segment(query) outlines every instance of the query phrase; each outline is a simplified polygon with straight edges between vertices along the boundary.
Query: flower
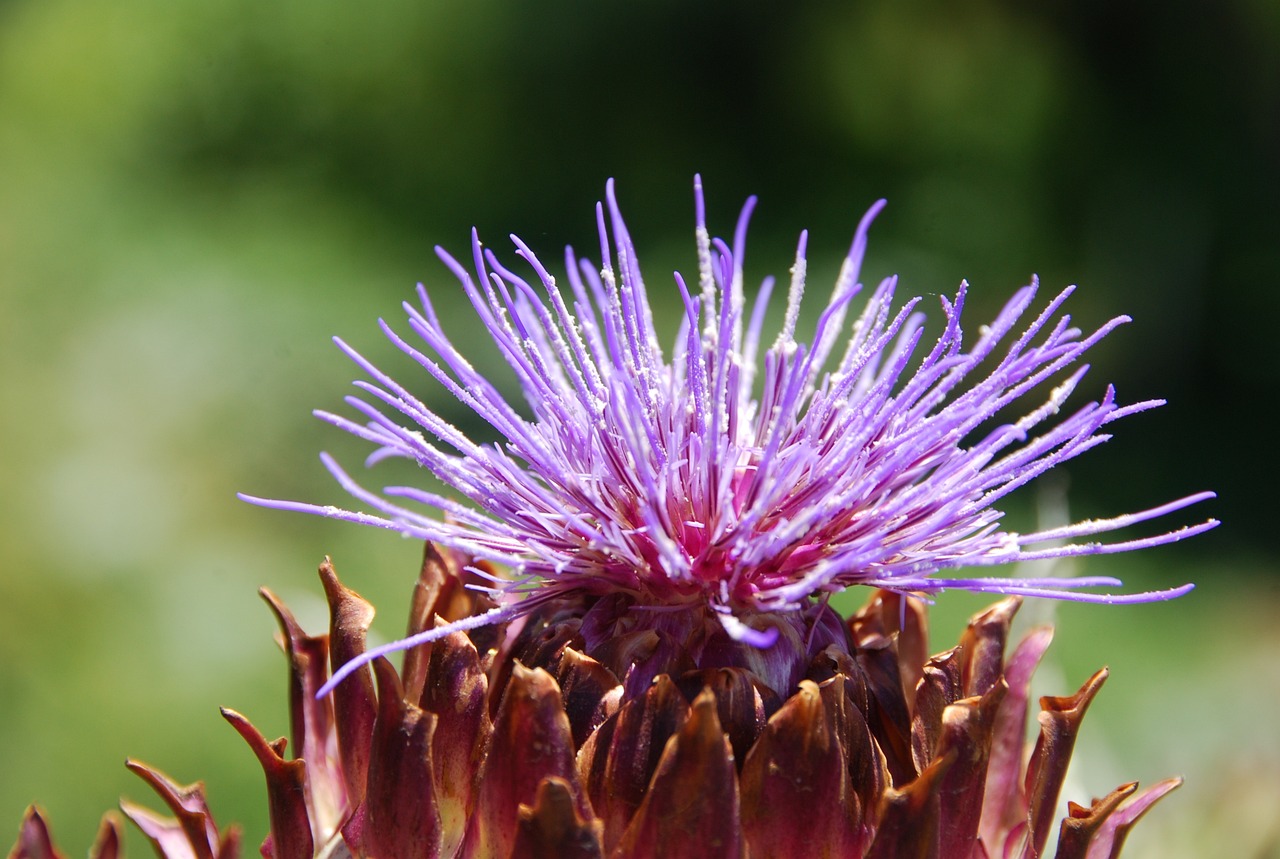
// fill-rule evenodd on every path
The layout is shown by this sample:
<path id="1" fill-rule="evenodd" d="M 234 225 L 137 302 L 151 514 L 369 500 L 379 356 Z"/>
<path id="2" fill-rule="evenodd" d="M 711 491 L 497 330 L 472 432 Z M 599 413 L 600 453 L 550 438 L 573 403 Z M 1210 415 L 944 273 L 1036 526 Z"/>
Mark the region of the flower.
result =
<path id="1" fill-rule="evenodd" d="M 1038 737 L 1024 754 L 1030 678 L 1052 636 L 1037 627 L 1005 656 L 1011 621 L 1024 595 L 1117 603 L 1174 598 L 1192 586 L 1125 596 L 1080 590 L 1119 585 L 1113 578 L 961 577 L 950 570 L 1159 546 L 1213 528 L 1215 520 L 1118 543 L 1091 539 L 1211 498 L 1202 492 L 1133 514 L 1020 534 L 1000 530 L 1000 498 L 1108 438 L 1105 426 L 1160 402 L 1119 405 L 1112 390 L 1061 418 L 1058 414 L 1085 374 L 1081 356 L 1126 317 L 1085 335 L 1060 314 L 1068 289 L 1025 322 L 1037 286 L 1025 287 L 966 345 L 959 324 L 967 287 L 942 302 L 943 332 L 922 356 L 919 298 L 895 309 L 893 278 L 880 283 L 846 331 L 874 207 L 863 219 L 810 345 L 794 338 L 807 275 L 802 233 L 780 333 L 758 361 L 770 280 L 747 315 L 742 261 L 750 200 L 730 244 L 710 239 L 696 182 L 698 288 L 675 276 L 685 312 L 668 361 L 659 345 L 636 255 L 612 192 L 597 210 L 602 269 L 565 252 L 572 307 L 549 272 L 518 238 L 515 243 L 538 285 L 502 265 L 473 235 L 473 272 L 441 251 L 521 386 L 523 414 L 448 339 L 423 287 L 407 315 L 425 351 L 382 325 L 386 336 L 501 436 L 500 444 L 478 444 L 341 340 L 338 345 L 371 377 L 349 401 L 367 424 L 322 411 L 320 417 L 377 446 L 370 460 L 404 456 L 431 470 L 460 499 L 403 486 L 370 493 L 326 455 L 325 466 L 370 513 L 245 496 L 250 502 L 387 528 L 426 543 L 405 639 L 368 649 L 373 607 L 341 583 L 327 559 L 320 571 L 332 618 L 328 635 L 308 635 L 281 601 L 264 588 L 288 655 L 291 740 L 268 741 L 242 714 L 222 710 L 259 760 L 266 778 L 271 830 L 260 851 L 269 859 L 511 859 L 821 857 L 978 859 L 1043 855 L 1053 833 L 1057 802 L 1081 720 L 1107 675 L 1099 670 L 1073 696 L 1041 698 Z M 240 833 L 215 826 L 201 784 L 186 786 L 132 761 L 174 817 L 122 804 L 162 858 L 237 859 Z M 1086 807 L 1072 804 L 1058 828 L 1057 857 L 1117 856 L 1133 823 L 1180 782 L 1173 778 L 1142 791 L 1128 783 Z M 1007 595 L 974 618 L 956 647 L 930 657 L 924 597 L 952 587 Z M 13 857 L 57 857 L 42 817 L 29 811 Z M 829 598 L 852 585 L 867 585 L 868 603 L 849 619 L 838 615 Z M 115 856 L 119 826 L 109 817 L 93 857 Z M 1057 382 L 1043 401 L 1024 401 L 1051 379 Z M 399 673 L 384 656 L 404 651 Z"/>
<path id="2" fill-rule="evenodd" d="M 616 622 L 704 638 L 713 665 L 730 650 L 781 689 L 800 679 L 808 655 L 795 642 L 822 640 L 826 599 L 856 584 L 903 593 L 931 593 L 951 588 L 1110 603 L 1168 599 L 1193 587 L 1119 596 L 1078 590 L 1119 585 L 1112 577 L 1018 579 L 950 576 L 952 569 L 1130 550 L 1173 542 L 1214 527 L 1215 520 L 1121 543 L 1075 542 L 1168 514 L 1213 496 L 1202 492 L 1141 512 L 1022 534 L 1001 530 L 999 500 L 1037 476 L 1107 440 L 1112 421 L 1162 404 L 1156 399 L 1120 406 L 1113 391 L 1054 421 L 1087 371 L 1080 358 L 1128 317 L 1117 317 L 1086 336 L 1058 312 L 1073 290 L 1063 290 L 1027 323 L 1037 283 L 1017 291 L 996 318 L 967 345 L 959 323 L 968 287 L 941 301 L 945 327 L 931 349 L 917 357 L 923 330 L 918 297 L 895 309 L 896 277 L 881 282 L 846 331 L 870 225 L 884 201 L 864 215 L 810 345 L 795 339 L 805 282 L 807 233 L 800 234 L 782 329 L 759 361 L 763 321 L 773 282 L 766 279 L 748 317 L 744 292 L 745 236 L 754 198 L 743 208 L 731 245 L 709 238 L 700 178 L 695 180 L 697 289 L 675 274 L 685 313 L 667 360 L 656 331 L 637 257 L 610 184 L 596 211 L 602 269 L 565 251 L 570 297 L 524 242 L 511 237 L 537 284 L 503 265 L 473 231 L 472 270 L 438 248 L 522 389 L 527 418 L 453 345 L 421 284 L 418 307 L 405 303 L 409 326 L 426 350 L 380 323 L 387 337 L 503 438 L 500 444 L 478 444 L 340 339 L 337 344 L 373 380 L 354 383 L 367 397 L 346 400 L 368 423 L 321 411 L 317 416 L 377 446 L 369 462 L 403 456 L 432 471 L 458 498 L 399 485 L 375 494 L 359 485 L 327 454 L 322 461 L 349 493 L 375 513 L 243 495 L 250 502 L 395 530 L 505 567 L 512 574 L 475 583 L 495 600 L 488 612 L 369 651 L 360 660 L 523 615 L 562 598 L 582 599 L 601 630 Z M 1025 405 L 1032 392 L 1057 379 L 1046 399 Z M 338 669 L 325 693 L 356 667 Z M 435 519 L 409 503 L 444 513 Z"/>

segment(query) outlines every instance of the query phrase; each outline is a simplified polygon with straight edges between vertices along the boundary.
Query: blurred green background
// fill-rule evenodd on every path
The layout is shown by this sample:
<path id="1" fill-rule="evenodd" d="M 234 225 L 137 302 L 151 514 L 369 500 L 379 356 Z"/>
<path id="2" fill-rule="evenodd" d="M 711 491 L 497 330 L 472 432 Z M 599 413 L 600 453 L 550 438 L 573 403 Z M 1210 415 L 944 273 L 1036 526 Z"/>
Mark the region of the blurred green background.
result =
<path id="1" fill-rule="evenodd" d="M 440 307 L 458 296 L 432 246 L 465 253 L 472 224 L 500 251 L 510 231 L 523 236 L 555 271 L 565 242 L 595 258 L 592 206 L 614 176 L 655 297 L 672 269 L 693 269 L 691 175 L 704 174 L 714 232 L 729 233 L 744 196 L 761 194 L 748 255 L 748 279 L 786 273 L 799 229 L 810 227 L 811 284 L 822 294 L 864 209 L 882 195 L 891 203 L 872 231 L 867 276 L 901 273 L 905 294 L 944 294 L 971 280 L 970 326 L 982 322 L 1035 271 L 1049 290 L 1081 283 L 1071 310 L 1086 328 L 1124 311 L 1137 320 L 1097 349 L 1086 397 L 1112 379 L 1124 401 L 1167 396 L 1170 406 L 1121 423 L 1117 440 L 1066 469 L 1073 516 L 1116 514 L 1210 487 L 1223 496 L 1200 511 L 1227 524 L 1190 544 L 1087 564 L 1091 574 L 1119 573 L 1136 589 L 1198 581 L 1200 589 L 1175 604 L 1130 608 L 1062 607 L 1047 692 L 1067 693 L 1104 662 L 1114 673 L 1084 727 L 1072 799 L 1181 772 L 1190 780 L 1139 827 L 1127 856 L 1259 856 L 1277 848 L 1280 603 L 1273 521 L 1276 456 L 1262 418 L 1280 377 L 1273 325 L 1280 316 L 1280 7 L 1273 0 L 1069 2 L 521 3 L 101 0 L 0 1 L 0 790 L 0 842 L 34 799 L 47 807 L 63 847 L 78 855 L 117 796 L 149 797 L 120 764 L 130 754 L 188 781 L 204 778 L 220 821 L 243 820 L 252 846 L 266 833 L 264 793 L 256 763 L 215 707 L 235 706 L 273 737 L 286 731 L 284 668 L 257 586 L 276 589 L 313 630 L 325 624 L 314 568 L 328 552 L 348 582 L 382 607 L 378 635 L 396 636 L 420 550 L 388 534 L 244 506 L 235 491 L 343 503 L 315 458 L 325 448 L 357 465 L 363 448 L 309 417 L 311 407 L 338 408 L 355 371 L 327 340 L 338 332 L 370 356 L 399 367 L 374 325 L 424 280 Z M 937 613 L 938 649 L 948 646 L 980 599 L 946 594 Z"/>

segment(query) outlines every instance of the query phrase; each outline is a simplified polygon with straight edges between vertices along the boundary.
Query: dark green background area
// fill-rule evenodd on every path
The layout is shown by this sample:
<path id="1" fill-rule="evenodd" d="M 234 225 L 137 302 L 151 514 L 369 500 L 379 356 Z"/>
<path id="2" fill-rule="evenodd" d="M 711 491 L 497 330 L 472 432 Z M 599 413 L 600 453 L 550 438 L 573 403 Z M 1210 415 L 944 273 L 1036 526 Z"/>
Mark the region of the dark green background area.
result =
<path id="1" fill-rule="evenodd" d="M 405 370 L 375 329 L 422 280 L 465 344 L 479 341 L 434 245 L 465 255 L 471 225 L 502 255 L 517 232 L 557 271 L 565 242 L 596 258 L 592 206 L 613 176 L 655 301 L 675 298 L 668 272 L 693 269 L 691 176 L 704 175 L 713 231 L 727 235 L 747 194 L 760 194 L 747 260 L 748 280 L 786 274 L 799 230 L 810 228 L 811 299 L 824 295 L 861 213 L 880 196 L 890 203 L 872 230 L 866 278 L 900 273 L 902 296 L 952 294 L 962 277 L 972 284 L 966 324 L 977 327 L 1036 272 L 1047 296 L 1078 282 L 1069 310 L 1086 329 L 1124 312 L 1136 319 L 1097 349 L 1079 403 L 1115 382 L 1122 402 L 1166 396 L 1168 407 L 1119 423 L 1115 440 L 1063 470 L 1073 516 L 1113 515 L 1207 488 L 1222 497 L 1170 525 L 1213 514 L 1227 524 L 1190 544 L 1084 565 L 1091 574 L 1119 573 L 1140 589 L 1197 581 L 1201 589 L 1175 606 L 1063 609 L 1058 644 L 1061 693 L 1104 661 L 1117 669 L 1087 726 L 1077 801 L 1126 780 L 1186 772 L 1192 781 L 1157 811 L 1135 855 L 1239 855 L 1264 841 L 1279 794 L 1280 748 L 1263 715 L 1280 703 L 1274 654 L 1278 600 L 1271 483 L 1279 469 L 1264 418 L 1280 384 L 1273 326 L 1280 315 L 1280 7 L 1270 0 L 1199 2 L 498 3 L 159 2 L 155 0 L 7 0 L 0 8 L 0 822 L 41 800 L 70 853 L 82 851 L 102 807 L 145 791 L 119 764 L 133 754 L 187 782 L 205 776 L 221 819 L 243 818 L 254 846 L 266 830 L 260 774 L 215 706 L 236 706 L 273 736 L 285 730 L 283 668 L 256 586 L 279 591 L 313 630 L 324 624 L 313 568 L 329 552 L 348 582 L 382 606 L 378 635 L 396 636 L 419 549 L 387 534 L 243 506 L 234 491 L 342 503 L 314 456 L 327 448 L 355 467 L 365 450 L 307 416 L 311 407 L 338 408 L 355 372 L 327 341 L 337 333 L 398 372 Z M 977 602 L 944 595 L 939 649 Z M 1016 524 L 1031 518 L 1031 493 L 1011 510 Z M 385 468 L 370 479 L 394 483 L 404 472 Z"/>

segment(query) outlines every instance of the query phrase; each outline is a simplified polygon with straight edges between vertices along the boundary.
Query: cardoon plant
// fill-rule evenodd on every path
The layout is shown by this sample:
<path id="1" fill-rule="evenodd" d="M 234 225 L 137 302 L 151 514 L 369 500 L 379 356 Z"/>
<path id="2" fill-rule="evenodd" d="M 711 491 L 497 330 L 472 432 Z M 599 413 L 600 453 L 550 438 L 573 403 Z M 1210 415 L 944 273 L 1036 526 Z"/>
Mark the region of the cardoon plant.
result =
<path id="1" fill-rule="evenodd" d="M 368 491 L 327 454 L 322 461 L 361 510 L 245 497 L 253 503 L 388 528 L 426 544 L 404 640 L 366 648 L 373 608 L 341 583 L 328 560 L 320 570 L 332 617 L 327 635 L 309 635 L 269 590 L 289 664 L 292 742 L 269 742 L 239 713 L 222 711 L 264 766 L 272 827 L 261 851 L 269 857 L 943 857 L 1040 857 L 1050 848 L 1059 793 L 1082 716 L 1107 675 L 1100 670 L 1069 698 L 1041 698 L 1036 738 L 1024 749 L 1030 678 L 1051 636 L 1038 627 L 1006 653 L 1011 621 L 1023 596 L 1117 603 L 1171 599 L 1192 586 L 1139 594 L 1098 593 L 1118 580 L 976 576 L 959 570 L 1158 546 L 1213 528 L 1215 521 L 1107 543 L 1099 537 L 1210 498 L 1202 492 L 1137 513 L 1020 534 L 1001 529 L 1000 500 L 1044 472 L 1107 440 L 1111 422 L 1160 403 L 1120 404 L 1109 386 L 1098 400 L 1063 411 L 1085 375 L 1084 353 L 1127 319 L 1120 316 L 1086 335 L 1061 312 L 1071 289 L 1037 305 L 1034 281 L 967 343 L 959 325 L 968 287 L 941 301 L 941 334 L 925 346 L 918 298 L 898 305 L 891 277 L 856 304 L 867 231 L 882 202 L 864 216 L 810 342 L 796 340 L 807 267 L 803 232 L 791 274 L 782 329 L 767 347 L 761 333 L 773 280 L 766 280 L 748 309 L 743 264 L 750 200 L 729 245 L 708 233 L 700 183 L 695 183 L 697 283 L 674 276 L 684 313 L 667 348 L 656 332 L 636 253 L 610 187 L 596 213 L 602 268 L 566 252 L 566 290 L 521 240 L 512 238 L 526 273 L 509 268 L 473 234 L 469 266 L 440 251 L 519 385 L 525 403 L 516 406 L 452 343 L 423 286 L 406 310 L 411 340 L 382 323 L 386 336 L 501 438 L 481 445 L 345 343 L 337 343 L 367 375 L 348 402 L 358 419 L 320 411 L 319 417 L 375 445 L 369 461 L 403 456 L 432 471 L 446 492 L 401 486 Z M 123 806 L 163 856 L 236 857 L 239 837 L 214 825 L 200 785 L 182 787 L 146 765 L 131 763 L 167 803 L 173 818 Z M 1131 826 L 1176 780 L 1141 790 L 1131 783 L 1086 806 L 1070 804 L 1056 834 L 1058 857 L 1116 857 Z M 972 620 L 957 646 L 930 656 L 924 598 L 952 587 L 1006 596 Z M 14 856 L 55 856 L 41 817 L 30 812 Z M 866 585 L 866 606 L 846 619 L 831 607 L 832 594 Z M 116 856 L 119 828 L 109 820 L 93 856 Z M 399 672 L 384 657 L 404 650 Z"/>

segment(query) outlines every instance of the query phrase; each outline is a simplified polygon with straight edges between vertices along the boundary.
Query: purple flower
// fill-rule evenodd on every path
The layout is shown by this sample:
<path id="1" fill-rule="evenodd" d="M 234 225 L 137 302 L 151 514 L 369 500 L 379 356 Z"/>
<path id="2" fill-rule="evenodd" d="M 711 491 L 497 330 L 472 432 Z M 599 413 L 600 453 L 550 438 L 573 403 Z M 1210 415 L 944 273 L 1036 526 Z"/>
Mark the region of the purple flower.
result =
<path id="1" fill-rule="evenodd" d="M 1032 674 L 1052 635 L 1035 627 L 1005 655 L 1022 594 L 1111 603 L 1177 597 L 1192 586 L 1118 597 L 1079 589 L 1120 585 L 1114 578 L 959 578 L 951 569 L 1159 546 L 1214 527 L 1215 521 L 1108 544 L 1093 538 L 1211 498 L 1203 492 L 1142 512 L 1021 535 L 1000 530 L 999 499 L 1042 473 L 1107 439 L 1106 424 L 1160 402 L 1118 405 L 1109 386 L 1101 399 L 1059 414 L 1086 371 L 1080 356 L 1126 318 L 1084 335 L 1060 311 L 1069 289 L 1032 314 L 1035 285 L 1020 290 L 968 346 L 959 325 L 967 287 L 942 302 L 943 333 L 926 349 L 917 298 L 895 309 L 893 277 L 879 284 L 849 323 L 869 225 L 882 203 L 864 217 L 810 345 L 794 339 L 806 272 L 802 233 L 781 332 L 759 357 L 769 280 L 747 314 L 742 261 L 750 200 L 730 245 L 710 239 L 697 183 L 697 289 L 675 276 L 685 313 L 667 359 L 656 334 L 635 253 L 611 190 L 597 212 L 603 270 L 567 254 L 569 297 L 518 238 L 532 282 L 506 268 L 473 238 L 473 272 L 441 251 L 524 391 L 524 407 L 513 406 L 450 342 L 423 288 L 408 321 L 425 350 L 382 326 L 389 338 L 502 437 L 500 444 L 478 444 L 341 341 L 338 345 L 372 377 L 349 402 L 369 423 L 320 412 L 322 418 L 377 445 L 370 461 L 403 455 L 428 468 L 450 488 L 453 498 L 403 486 L 368 492 L 326 455 L 325 466 L 370 513 L 247 497 L 250 502 L 380 526 L 426 541 L 404 640 L 366 650 L 373 607 L 341 582 L 327 559 L 319 571 L 331 611 L 328 634 L 310 635 L 268 589 L 289 666 L 290 740 L 270 741 L 242 714 L 222 710 L 263 767 L 272 828 L 260 852 L 270 859 L 329 857 L 616 857 L 854 856 L 858 858 L 1044 856 L 1076 735 L 1108 672 L 1100 669 L 1073 696 L 1040 698 L 1034 742 L 1025 742 Z M 130 762 L 174 816 L 121 803 L 161 857 L 238 857 L 239 830 L 216 827 L 200 784 L 184 785 L 143 764 Z M 1085 806 L 1070 803 L 1056 840 L 1059 859 L 1119 855 L 1131 826 L 1181 781 L 1171 778 L 1141 791 L 1131 782 Z M 923 593 L 955 587 L 1011 595 L 973 617 L 956 646 L 931 656 Z M 42 815 L 31 808 L 11 856 L 60 859 Z M 828 604 L 831 593 L 867 584 L 867 605 L 844 619 Z M 90 856 L 109 859 L 119 853 L 120 823 L 109 815 Z M 379 655 L 404 649 L 400 671 Z"/>
<path id="2" fill-rule="evenodd" d="M 1197 493 L 1141 512 L 1022 534 L 1001 529 L 1000 500 L 1042 473 L 1107 440 L 1112 421 L 1162 404 L 1156 399 L 1121 406 L 1109 385 L 1100 399 L 1063 411 L 1087 371 L 1084 353 L 1129 318 L 1120 316 L 1085 334 L 1061 311 L 1071 287 L 1034 310 L 1037 283 L 1018 290 L 995 318 L 967 342 L 959 325 L 968 287 L 940 300 L 944 326 L 936 342 L 924 345 L 920 297 L 896 304 L 896 277 L 887 278 L 866 296 L 859 279 L 869 226 L 884 204 L 881 200 L 863 217 L 810 343 L 796 341 L 796 326 L 806 282 L 806 232 L 800 235 L 781 331 L 766 346 L 761 329 L 774 280 L 766 279 L 748 309 L 743 262 L 753 198 L 742 209 L 731 245 L 709 236 L 700 179 L 695 180 L 697 284 L 674 275 L 685 309 L 679 330 L 666 344 L 655 329 L 644 279 L 611 185 L 596 211 L 602 269 L 566 250 L 567 292 L 523 241 L 511 237 L 528 273 L 508 269 L 473 233 L 471 268 L 439 249 L 520 385 L 525 403 L 515 406 L 450 340 L 422 285 L 418 305 L 404 304 L 416 343 L 380 323 L 387 337 L 502 437 L 500 444 L 478 444 L 340 339 L 337 345 L 370 376 L 347 401 L 368 423 L 321 411 L 317 416 L 377 446 L 368 462 L 401 455 L 432 471 L 451 491 L 448 496 L 399 485 L 375 494 L 360 485 L 327 454 L 322 461 L 344 488 L 371 512 L 242 496 L 254 503 L 386 528 L 506 567 L 510 579 L 481 571 L 495 609 L 365 653 L 359 660 L 518 616 L 566 597 L 642 618 L 663 630 L 690 617 L 715 619 L 732 642 L 768 649 L 792 625 L 811 639 L 829 595 L 857 584 L 903 593 L 966 590 L 1112 603 L 1160 600 L 1185 594 L 1192 584 L 1157 592 L 1120 595 L 1079 590 L 1118 586 L 1113 577 L 1013 578 L 955 575 L 956 569 L 1124 551 L 1170 543 L 1215 527 L 1215 520 L 1134 539 L 1101 543 L 1098 536 L 1182 509 L 1214 495 Z M 326 691 L 357 666 L 355 661 L 336 672 Z"/>

